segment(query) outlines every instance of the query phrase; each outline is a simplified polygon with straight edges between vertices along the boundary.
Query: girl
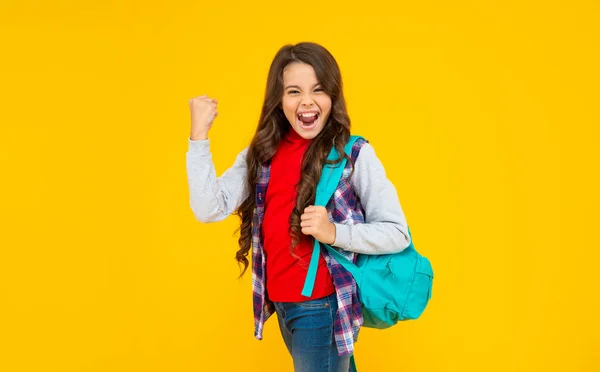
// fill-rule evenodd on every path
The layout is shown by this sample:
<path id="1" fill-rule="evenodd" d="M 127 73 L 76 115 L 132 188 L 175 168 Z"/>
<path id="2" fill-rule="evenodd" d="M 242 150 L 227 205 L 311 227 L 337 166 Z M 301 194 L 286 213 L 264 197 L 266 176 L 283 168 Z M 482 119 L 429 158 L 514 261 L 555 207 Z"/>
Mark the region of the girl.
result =
<path id="1" fill-rule="evenodd" d="M 350 123 L 343 94 L 340 70 L 334 57 L 319 44 L 306 42 L 282 47 L 275 56 L 269 71 L 264 102 L 257 130 L 249 146 L 240 152 L 232 167 L 217 178 L 211 156 L 208 133 L 217 114 L 217 101 L 204 95 L 190 99 L 191 129 L 186 156 L 191 208 L 198 220 L 205 223 L 219 221 L 234 213 L 241 218 L 239 247 L 236 258 L 244 267 L 242 276 L 249 266 L 248 253 L 252 249 L 252 280 L 256 338 L 261 340 L 265 321 L 276 312 L 284 342 L 292 357 L 295 371 L 310 372 L 355 370 L 350 361 L 359 330 L 363 322 L 356 284 L 351 275 L 322 248 L 314 289 L 310 298 L 301 294 L 311 256 L 314 239 L 338 248 L 342 254 L 354 261 L 356 254 L 383 254 L 399 252 L 411 243 L 406 220 L 397 195 L 372 147 L 367 141 L 360 139 L 354 144 L 336 192 L 326 207 L 312 206 L 323 165 L 333 144 L 341 155 L 350 136 Z"/>

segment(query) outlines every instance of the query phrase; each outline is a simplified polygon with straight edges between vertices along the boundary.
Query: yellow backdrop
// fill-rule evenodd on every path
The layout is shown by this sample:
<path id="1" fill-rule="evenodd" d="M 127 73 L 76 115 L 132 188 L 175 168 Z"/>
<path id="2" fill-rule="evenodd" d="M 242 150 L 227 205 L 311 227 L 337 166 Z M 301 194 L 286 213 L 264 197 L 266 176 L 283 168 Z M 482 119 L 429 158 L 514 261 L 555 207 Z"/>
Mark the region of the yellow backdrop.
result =
<path id="1" fill-rule="evenodd" d="M 431 303 L 421 319 L 383 331 L 363 329 L 355 352 L 360 371 L 596 371 L 600 369 L 598 278 L 598 145 L 600 65 L 599 3 L 595 1 L 527 1 L 321 2 L 248 1 L 106 2 L 4 0 L 0 5 L 1 86 L 0 185 L 0 371 L 293 371 L 274 318 L 267 322 L 264 341 L 253 339 L 250 275 L 236 280 L 237 217 L 209 226 L 196 222 L 189 207 L 185 162 L 189 124 L 188 98 L 206 93 L 219 100 L 219 116 L 211 133 L 213 154 L 218 172 L 224 171 L 252 136 L 259 115 L 269 63 L 280 46 L 309 39 L 329 48 L 341 66 L 354 133 L 369 138 L 397 189 L 418 249 L 432 260 L 436 276 Z"/>

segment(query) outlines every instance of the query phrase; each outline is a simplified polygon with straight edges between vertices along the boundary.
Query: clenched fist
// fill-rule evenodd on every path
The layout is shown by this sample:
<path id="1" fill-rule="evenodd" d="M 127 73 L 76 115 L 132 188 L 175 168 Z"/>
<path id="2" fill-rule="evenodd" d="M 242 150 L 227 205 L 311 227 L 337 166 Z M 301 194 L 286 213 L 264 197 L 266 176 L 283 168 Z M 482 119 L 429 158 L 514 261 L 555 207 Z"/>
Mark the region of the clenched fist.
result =
<path id="1" fill-rule="evenodd" d="M 203 140 L 207 139 L 208 133 L 212 126 L 214 120 L 218 114 L 217 109 L 217 100 L 204 95 L 197 97 L 195 97 L 189 100 L 189 104 L 191 117 L 191 123 L 190 140 Z"/>
<path id="2" fill-rule="evenodd" d="M 328 213 L 325 207 L 311 205 L 305 209 L 303 214 L 301 216 L 301 232 L 306 235 L 312 235 L 317 240 L 325 244 L 331 245 L 335 242 L 336 236 L 336 232 L 335 225 L 329 220 Z"/>

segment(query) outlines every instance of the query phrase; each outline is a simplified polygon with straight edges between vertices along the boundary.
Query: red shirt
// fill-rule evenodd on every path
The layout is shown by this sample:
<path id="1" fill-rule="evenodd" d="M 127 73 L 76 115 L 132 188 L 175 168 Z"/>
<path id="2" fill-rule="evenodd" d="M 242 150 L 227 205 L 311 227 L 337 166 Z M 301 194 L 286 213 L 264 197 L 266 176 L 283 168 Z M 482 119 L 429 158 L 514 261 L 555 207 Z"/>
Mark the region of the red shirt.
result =
<path id="1" fill-rule="evenodd" d="M 314 243 L 313 237 L 302 234 L 300 243 L 294 250 L 294 254 L 300 258 L 294 257 L 290 251 L 291 241 L 289 218 L 296 204 L 297 186 L 300 180 L 303 156 L 311 141 L 303 138 L 290 128 L 289 132 L 280 142 L 278 149 L 271 162 L 271 174 L 266 194 L 265 207 L 265 213 L 262 227 L 264 240 L 264 250 L 266 257 L 266 284 L 268 296 L 271 301 L 282 302 L 296 302 L 325 297 L 335 292 L 333 282 L 322 255 L 320 257 L 313 294 L 309 299 L 301 294 L 311 257 Z"/>

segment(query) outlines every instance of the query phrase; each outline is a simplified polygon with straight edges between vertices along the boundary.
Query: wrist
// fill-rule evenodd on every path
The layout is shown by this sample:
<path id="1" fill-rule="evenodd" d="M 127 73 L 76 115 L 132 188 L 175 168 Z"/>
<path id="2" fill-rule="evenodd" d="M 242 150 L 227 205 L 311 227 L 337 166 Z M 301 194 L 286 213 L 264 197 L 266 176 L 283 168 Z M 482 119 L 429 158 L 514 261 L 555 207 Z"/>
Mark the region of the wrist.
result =
<path id="1" fill-rule="evenodd" d="M 190 139 L 194 141 L 205 140 L 208 138 L 207 133 L 201 133 L 199 134 L 190 134 Z"/>
<path id="2" fill-rule="evenodd" d="M 327 244 L 329 245 L 333 245 L 335 243 L 336 237 L 336 229 L 335 224 L 330 222 L 330 232 L 329 237 L 331 238 Z"/>

